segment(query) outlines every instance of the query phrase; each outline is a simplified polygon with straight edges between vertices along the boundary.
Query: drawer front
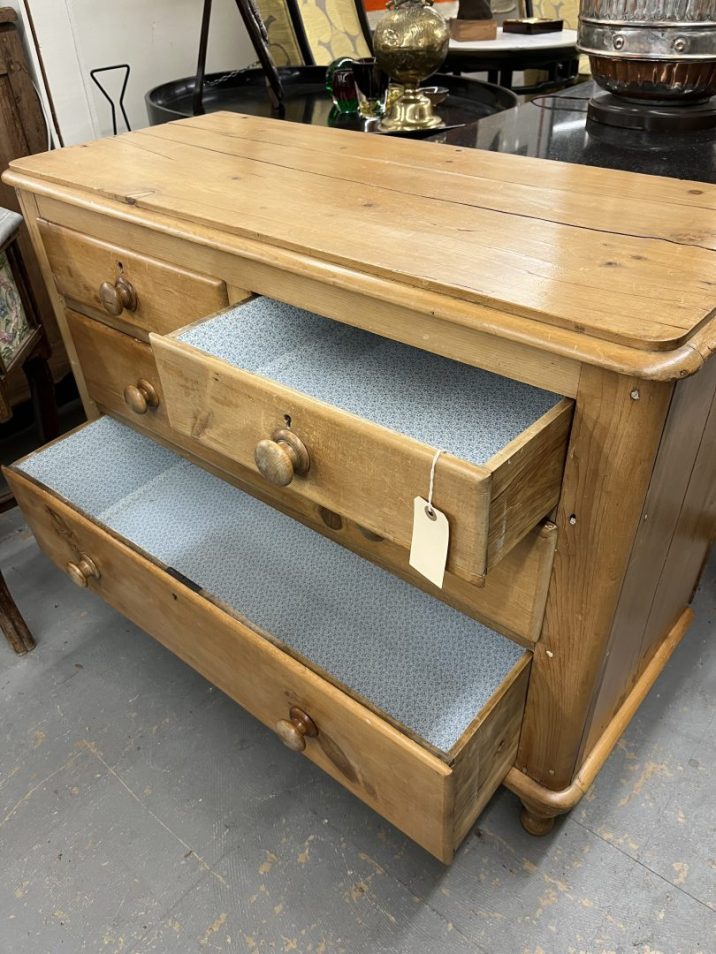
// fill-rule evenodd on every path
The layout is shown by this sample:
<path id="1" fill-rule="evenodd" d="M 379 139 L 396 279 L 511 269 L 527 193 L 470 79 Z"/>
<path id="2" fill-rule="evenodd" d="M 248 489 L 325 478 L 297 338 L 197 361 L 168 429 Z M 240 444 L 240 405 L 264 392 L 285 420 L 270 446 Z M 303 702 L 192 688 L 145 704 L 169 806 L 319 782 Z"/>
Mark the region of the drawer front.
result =
<path id="1" fill-rule="evenodd" d="M 153 432 L 168 437 L 171 433 L 160 381 L 150 347 L 137 339 L 70 310 L 65 310 L 68 328 L 73 340 L 89 394 L 101 409 L 124 417 Z"/>
<path id="2" fill-rule="evenodd" d="M 450 572 L 446 574 L 442 590 L 436 588 L 408 565 L 408 550 L 367 531 L 364 526 L 333 510 L 329 510 L 285 489 L 257 483 L 254 471 L 209 448 L 196 439 L 173 430 L 168 419 L 165 399 L 152 351 L 148 345 L 69 310 L 66 317 L 91 396 L 101 410 L 123 418 L 178 448 L 193 460 L 331 538 L 519 642 L 528 645 L 539 639 L 556 542 L 556 527 L 549 523 L 531 530 L 490 573 L 483 586 L 477 587 Z M 141 382 L 149 384 L 156 397 L 156 405 L 143 406 L 147 401 L 127 402 L 124 394 L 128 386 L 138 388 Z"/>
<path id="3" fill-rule="evenodd" d="M 360 703 L 153 562 L 29 478 L 12 469 L 5 472 L 21 508 L 45 553 L 74 580 L 94 591 L 281 735 L 294 705 L 310 716 L 317 733 L 304 736 L 306 756 L 439 859 L 448 862 L 465 832 L 465 818 L 475 816 L 514 761 L 525 696 L 529 662 L 526 654 L 465 734 L 451 766 L 441 760 Z"/>
<path id="4" fill-rule="evenodd" d="M 39 229 L 52 269 L 57 289 L 69 305 L 131 332 L 138 332 L 145 336 L 152 331 L 167 333 L 229 304 L 225 282 L 188 271 L 98 240 L 40 219 Z"/>
<path id="5" fill-rule="evenodd" d="M 307 456 L 295 458 L 287 489 L 290 495 L 343 514 L 408 551 L 411 545 L 414 497 L 427 497 L 434 449 L 264 378 L 245 372 L 172 337 L 150 336 L 172 428 L 235 461 L 260 484 L 268 481 L 257 469 L 256 454 L 269 443 L 274 447 L 288 426 L 304 447 Z M 473 465 L 449 454 L 441 456 L 436 473 L 434 504 L 446 514 L 450 524 L 448 571 L 472 584 L 483 585 L 486 575 L 556 504 L 559 496 L 573 403 L 564 399 L 484 466 Z M 274 479 L 285 479 L 281 471 Z"/>

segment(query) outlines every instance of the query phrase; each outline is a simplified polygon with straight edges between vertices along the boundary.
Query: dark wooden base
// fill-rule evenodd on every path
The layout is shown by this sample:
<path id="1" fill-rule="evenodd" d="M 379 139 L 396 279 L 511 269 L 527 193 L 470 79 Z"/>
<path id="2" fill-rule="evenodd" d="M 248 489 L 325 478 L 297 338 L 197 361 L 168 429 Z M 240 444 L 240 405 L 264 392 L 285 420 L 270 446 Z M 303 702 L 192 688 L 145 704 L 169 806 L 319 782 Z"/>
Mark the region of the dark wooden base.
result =
<path id="1" fill-rule="evenodd" d="M 35 648 L 36 643 L 29 629 L 5 583 L 4 577 L 0 573 L 0 626 L 9 644 L 18 655 L 23 655 Z"/>
<path id="2" fill-rule="evenodd" d="M 35 420 L 41 444 L 49 442 L 59 435 L 59 418 L 54 383 L 47 354 L 43 353 L 44 349 L 38 349 L 36 353 L 27 360 L 23 368 L 26 377 L 30 388 Z"/>

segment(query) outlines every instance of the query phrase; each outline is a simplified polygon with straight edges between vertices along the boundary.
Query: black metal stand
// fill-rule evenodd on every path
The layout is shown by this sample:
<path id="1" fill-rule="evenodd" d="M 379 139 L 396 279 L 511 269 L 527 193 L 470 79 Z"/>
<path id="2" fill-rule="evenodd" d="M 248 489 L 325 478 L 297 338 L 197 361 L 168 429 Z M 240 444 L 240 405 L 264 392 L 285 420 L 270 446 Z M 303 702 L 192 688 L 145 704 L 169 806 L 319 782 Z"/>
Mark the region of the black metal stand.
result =
<path id="1" fill-rule="evenodd" d="M 268 37 L 262 20 L 253 0 L 235 0 L 239 11 L 266 78 L 268 93 L 272 108 L 281 114 L 283 110 L 284 93 L 280 77 L 268 48 Z M 212 7 L 212 0 L 204 0 L 200 37 L 199 52 L 193 101 L 193 113 L 198 116 L 204 112 L 203 95 L 209 32 Z"/>
<path id="2" fill-rule="evenodd" d="M 90 71 L 90 77 L 101 92 L 110 105 L 112 118 L 113 134 L 117 135 L 118 131 L 117 118 L 115 105 L 113 100 L 97 78 L 97 74 L 119 70 L 125 70 L 125 74 L 119 98 L 119 108 L 123 117 L 127 132 L 132 131 L 124 105 L 124 99 L 131 70 L 130 64 L 119 64 L 117 65 L 94 69 Z"/>
<path id="3" fill-rule="evenodd" d="M 653 103 L 646 101 L 637 103 L 606 92 L 600 92 L 589 102 L 588 113 L 588 122 L 624 129 L 655 133 L 682 132 L 716 129 L 716 100 L 690 105 L 686 104 L 676 105 Z"/>

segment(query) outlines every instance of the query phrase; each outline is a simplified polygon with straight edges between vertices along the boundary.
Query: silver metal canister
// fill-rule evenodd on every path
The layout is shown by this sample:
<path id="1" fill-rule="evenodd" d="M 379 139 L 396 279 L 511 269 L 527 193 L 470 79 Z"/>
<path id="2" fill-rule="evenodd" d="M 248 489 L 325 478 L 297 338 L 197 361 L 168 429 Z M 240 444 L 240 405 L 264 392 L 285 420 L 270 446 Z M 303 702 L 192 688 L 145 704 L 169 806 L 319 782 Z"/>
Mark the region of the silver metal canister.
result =
<path id="1" fill-rule="evenodd" d="M 716 93 L 716 0 L 582 0 L 581 6 L 578 45 L 589 57 L 594 78 L 600 86 L 612 93 L 630 100 L 644 100 L 666 104 L 705 102 Z"/>

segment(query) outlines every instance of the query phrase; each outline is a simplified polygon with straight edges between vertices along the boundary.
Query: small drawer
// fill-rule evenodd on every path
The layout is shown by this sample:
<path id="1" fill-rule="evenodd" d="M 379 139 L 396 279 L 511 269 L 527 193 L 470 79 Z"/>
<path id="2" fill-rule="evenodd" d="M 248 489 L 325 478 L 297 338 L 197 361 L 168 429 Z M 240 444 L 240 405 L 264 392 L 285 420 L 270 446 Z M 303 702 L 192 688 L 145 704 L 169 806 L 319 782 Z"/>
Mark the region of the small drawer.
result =
<path id="1" fill-rule="evenodd" d="M 289 747 L 304 754 L 437 857 L 447 862 L 515 758 L 531 656 L 514 643 L 206 472 L 121 423 L 107 417 L 83 427 L 6 470 L 11 487 L 43 550 L 80 585 L 95 591 L 277 732 Z"/>
<path id="2" fill-rule="evenodd" d="M 172 427 L 255 472 L 256 479 L 288 486 L 292 494 L 346 516 L 409 551 L 411 541 L 414 498 L 428 496 L 432 461 L 438 448 L 445 450 L 435 469 L 434 504 L 447 515 L 450 524 L 449 571 L 479 586 L 488 572 L 558 503 L 573 406 L 571 400 L 350 327 L 266 298 L 257 298 L 168 336 L 150 335 Z"/>
<path id="3" fill-rule="evenodd" d="M 84 374 L 89 393 L 101 410 L 130 421 L 134 426 L 176 446 L 203 466 L 220 472 L 224 478 L 234 480 L 238 485 L 358 553 L 519 642 L 530 644 L 539 638 L 556 541 L 556 528 L 550 523 L 534 528 L 493 570 L 484 586 L 476 587 L 451 573 L 446 574 L 442 589 L 437 589 L 409 566 L 407 550 L 369 532 L 355 521 L 294 494 L 287 488 L 277 487 L 266 482 L 256 483 L 255 471 L 240 465 L 192 437 L 172 430 L 166 411 L 166 404 L 150 345 L 67 310 L 66 318 Z"/>
<path id="4" fill-rule="evenodd" d="M 168 333 L 196 319 L 226 306 L 229 300 L 225 283 L 115 246 L 43 220 L 39 220 L 39 230 L 51 265 L 56 286 L 68 305 L 131 333 L 138 333 L 146 338 L 149 332 Z"/>
<path id="5" fill-rule="evenodd" d="M 76 312 L 66 309 L 65 316 L 90 396 L 102 410 L 121 415 L 154 432 L 168 438 L 171 432 L 156 365 L 149 345 L 131 336 L 103 325 Z"/>

